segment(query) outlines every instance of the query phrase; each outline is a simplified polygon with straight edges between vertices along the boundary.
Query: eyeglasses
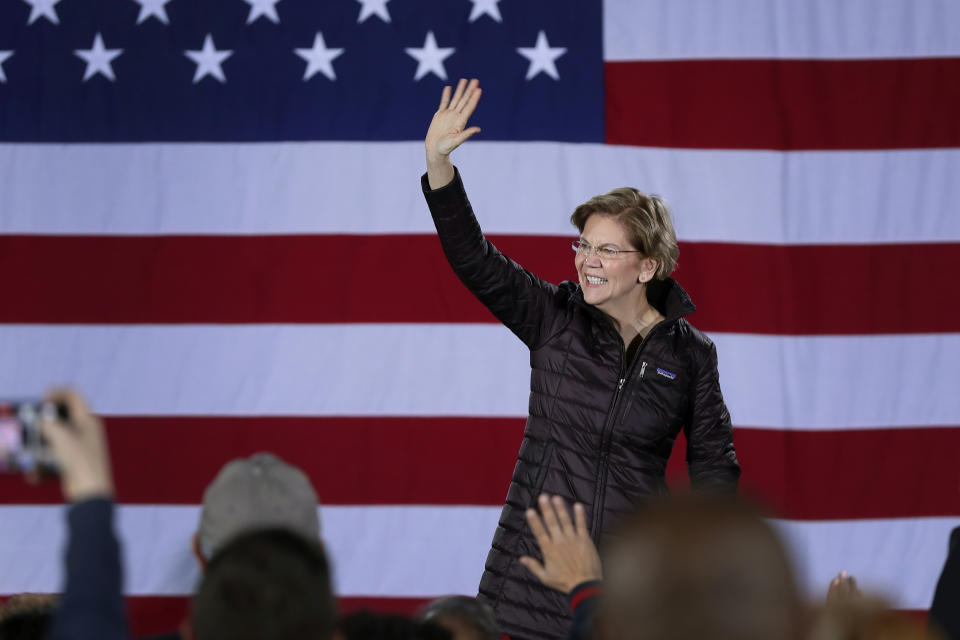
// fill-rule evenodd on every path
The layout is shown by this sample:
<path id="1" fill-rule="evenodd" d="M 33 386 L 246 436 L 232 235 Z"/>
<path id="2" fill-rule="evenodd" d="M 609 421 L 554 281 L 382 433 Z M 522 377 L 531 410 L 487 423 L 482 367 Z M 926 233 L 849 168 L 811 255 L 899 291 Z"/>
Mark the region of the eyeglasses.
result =
<path id="1" fill-rule="evenodd" d="M 628 253 L 642 253 L 642 251 L 634 250 L 621 250 L 608 245 L 594 246 L 582 240 L 572 242 L 572 249 L 578 254 L 588 258 L 592 253 L 596 253 L 601 259 L 614 259 L 623 258 Z"/>

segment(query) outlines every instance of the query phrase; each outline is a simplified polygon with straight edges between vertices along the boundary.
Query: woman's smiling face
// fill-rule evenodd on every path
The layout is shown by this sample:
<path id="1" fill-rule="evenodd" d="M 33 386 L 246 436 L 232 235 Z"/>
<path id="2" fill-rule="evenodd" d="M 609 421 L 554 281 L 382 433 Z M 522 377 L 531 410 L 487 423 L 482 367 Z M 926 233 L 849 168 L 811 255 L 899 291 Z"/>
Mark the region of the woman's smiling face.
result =
<path id="1" fill-rule="evenodd" d="M 640 253 L 624 253 L 613 259 L 602 259 L 595 251 L 586 256 L 579 252 L 575 256 L 575 265 L 585 301 L 607 312 L 629 302 L 634 297 L 642 293 L 642 286 L 639 281 L 642 273 L 645 282 L 649 280 L 652 274 L 647 263 L 652 262 Z M 630 243 L 625 229 L 614 217 L 598 213 L 590 216 L 584 226 L 581 236 L 581 241 L 595 247 L 609 247 L 625 251 L 634 251 L 638 250 Z"/>

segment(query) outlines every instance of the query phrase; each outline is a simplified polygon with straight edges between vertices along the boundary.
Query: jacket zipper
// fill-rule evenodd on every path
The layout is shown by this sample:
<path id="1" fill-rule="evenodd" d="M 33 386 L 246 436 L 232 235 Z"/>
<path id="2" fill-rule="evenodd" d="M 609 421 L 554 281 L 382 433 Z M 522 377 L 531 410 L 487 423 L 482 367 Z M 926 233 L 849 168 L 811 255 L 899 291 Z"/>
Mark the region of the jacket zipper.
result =
<path id="1" fill-rule="evenodd" d="M 621 393 L 630 373 L 635 367 L 649 339 L 663 323 L 660 323 L 650 331 L 647 336 L 643 338 L 628 371 L 624 373 L 626 354 L 626 346 L 621 343 L 621 368 L 620 375 L 611 406 L 601 433 L 601 457 L 598 465 L 593 506 L 593 515 L 590 532 L 593 540 L 598 543 L 603 517 L 605 489 L 608 475 L 607 470 L 609 459 L 610 440 L 618 411 L 618 405 Z M 642 361 L 638 379 L 643 379 L 647 365 L 647 361 Z"/>

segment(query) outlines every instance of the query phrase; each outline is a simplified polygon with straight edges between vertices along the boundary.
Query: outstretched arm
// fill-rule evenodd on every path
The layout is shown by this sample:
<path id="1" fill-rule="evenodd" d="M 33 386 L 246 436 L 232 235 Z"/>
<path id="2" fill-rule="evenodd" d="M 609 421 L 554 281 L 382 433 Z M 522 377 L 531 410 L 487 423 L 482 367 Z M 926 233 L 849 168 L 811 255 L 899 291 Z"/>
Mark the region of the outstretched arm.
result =
<path id="1" fill-rule="evenodd" d="M 53 640 L 68 640 L 84 638 L 97 638 L 101 640 L 122 640 L 128 637 L 122 589 L 122 570 L 119 545 L 113 530 L 113 489 L 108 448 L 102 423 L 90 410 L 79 395 L 71 391 L 58 391 L 49 395 L 49 401 L 66 407 L 69 421 L 46 417 L 41 423 L 42 434 L 49 442 L 59 465 L 64 495 L 72 504 L 67 513 L 68 535 L 66 554 L 65 588 L 53 621 L 49 637 Z"/>
<path id="2" fill-rule="evenodd" d="M 422 188 L 433 218 L 446 258 L 456 274 L 469 290 L 530 348 L 535 348 L 555 334 L 564 321 L 564 316 L 556 311 L 557 287 L 537 277 L 500 252 L 484 236 L 474 215 L 460 178 L 449 157 L 452 151 L 481 129 L 467 124 L 481 96 L 478 81 L 461 79 L 453 93 L 450 87 L 444 87 L 438 111 L 434 114 L 425 139 L 428 172 L 422 179 Z"/>
<path id="3" fill-rule="evenodd" d="M 480 128 L 476 126 L 465 128 L 479 101 L 481 94 L 478 79 L 472 79 L 468 84 L 466 79 L 460 79 L 455 92 L 451 95 L 451 86 L 445 86 L 442 93 L 439 109 L 434 115 L 425 138 L 427 173 L 430 189 L 436 189 L 445 186 L 453 180 L 455 172 L 449 157 L 451 152 L 476 133 L 480 132 Z"/>

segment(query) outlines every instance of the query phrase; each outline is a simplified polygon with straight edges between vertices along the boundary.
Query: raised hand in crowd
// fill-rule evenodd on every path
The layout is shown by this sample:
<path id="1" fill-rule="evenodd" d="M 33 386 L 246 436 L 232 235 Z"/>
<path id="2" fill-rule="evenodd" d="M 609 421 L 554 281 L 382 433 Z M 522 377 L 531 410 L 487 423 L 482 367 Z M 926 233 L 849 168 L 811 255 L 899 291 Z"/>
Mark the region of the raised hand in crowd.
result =
<path id="1" fill-rule="evenodd" d="M 830 583 L 827 594 L 826 599 L 828 605 L 833 605 L 848 601 L 862 599 L 862 594 L 854 577 L 850 575 L 844 570 L 839 573 Z"/>
<path id="2" fill-rule="evenodd" d="M 49 443 L 59 465 L 63 492 L 68 501 L 75 502 L 95 498 L 112 498 L 114 492 L 106 437 L 101 420 L 93 414 L 78 393 L 70 390 L 56 390 L 47 395 L 47 403 L 63 407 L 70 423 L 52 415 L 43 415 L 40 425 L 42 435 Z"/>
<path id="3" fill-rule="evenodd" d="M 49 443 L 59 468 L 64 495 L 72 504 L 67 513 L 67 537 L 64 590 L 49 633 L 50 640 L 70 640 L 84 638 L 97 638 L 101 640 L 125 640 L 128 636 L 122 589 L 122 571 L 120 547 L 113 526 L 114 506 L 112 500 L 114 494 L 108 447 L 102 422 L 94 415 L 78 393 L 68 390 L 57 390 L 48 395 L 47 401 L 58 408 L 57 417 L 46 411 L 40 420 L 40 431 Z"/>
<path id="4" fill-rule="evenodd" d="M 461 78 L 451 98 L 451 86 L 444 87 L 438 111 L 434 115 L 427 132 L 425 142 L 428 178 L 431 189 L 437 189 L 449 183 L 454 178 L 454 170 L 448 156 L 465 141 L 480 131 L 479 127 L 474 126 L 466 128 L 467 123 L 474 111 L 481 96 L 478 79 L 473 79 L 468 83 L 466 79 Z"/>
<path id="5" fill-rule="evenodd" d="M 561 497 L 542 494 L 539 498 L 539 506 L 543 518 L 532 508 L 525 514 L 543 556 L 543 563 L 529 556 L 522 556 L 519 561 L 545 585 L 567 595 L 579 584 L 602 579 L 601 561 L 596 547 L 590 537 L 586 522 L 585 509 L 581 503 L 574 504 L 572 521 L 565 501 Z"/>

